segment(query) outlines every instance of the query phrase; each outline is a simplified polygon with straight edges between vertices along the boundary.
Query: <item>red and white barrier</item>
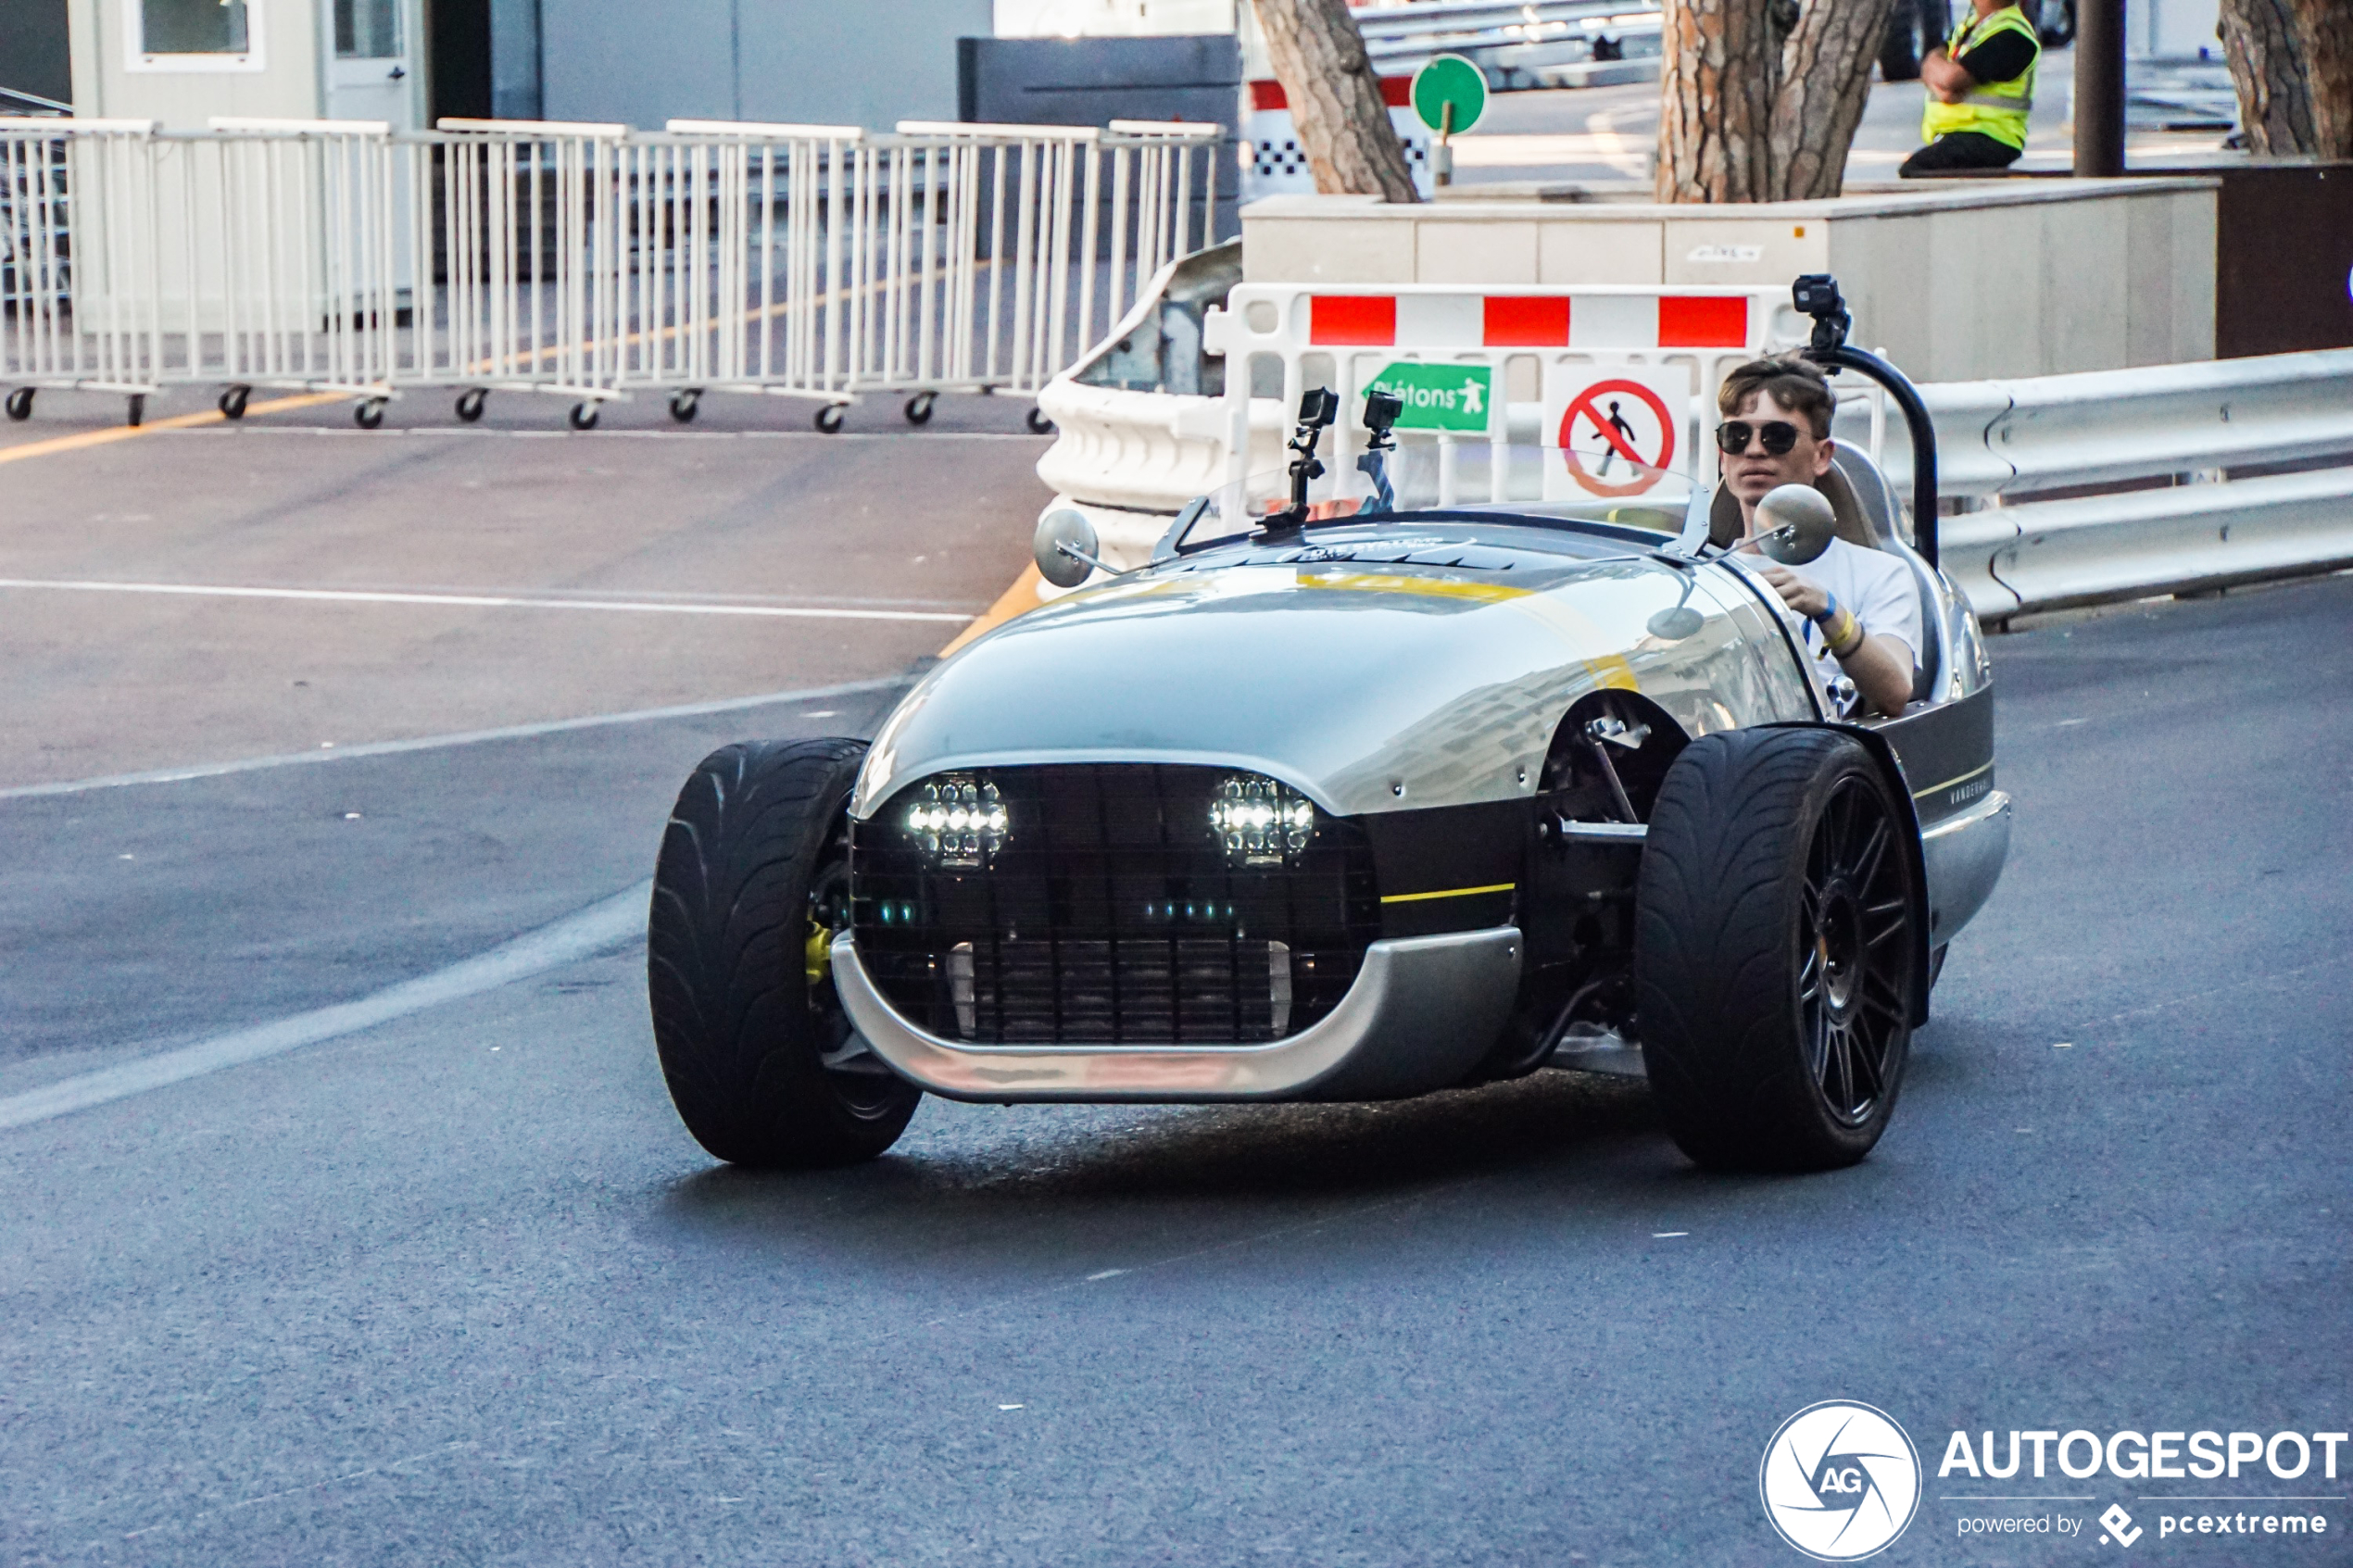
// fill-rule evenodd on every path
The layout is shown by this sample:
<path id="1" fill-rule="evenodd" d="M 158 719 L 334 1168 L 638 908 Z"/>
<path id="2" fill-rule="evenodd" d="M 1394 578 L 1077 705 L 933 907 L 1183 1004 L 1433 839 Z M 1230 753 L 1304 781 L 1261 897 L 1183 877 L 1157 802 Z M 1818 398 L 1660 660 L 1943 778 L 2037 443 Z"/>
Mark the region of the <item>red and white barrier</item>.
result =
<path id="1" fill-rule="evenodd" d="M 1703 442 L 1722 377 L 1738 363 L 1805 342 L 1807 328 L 1780 287 L 1466 287 L 1422 285 L 1358 288 L 1244 283 L 1205 321 L 1204 348 L 1226 357 L 1225 478 L 1271 496 L 1281 476 L 1246 471 L 1252 402 L 1279 383 L 1277 418 L 1311 386 L 1328 385 L 1340 395 L 1342 416 L 1336 436 L 1350 451 L 1360 445 L 1365 394 L 1378 383 L 1405 397 L 1400 440 L 1440 448 L 1435 502 L 1640 496 L 1668 503 L 1710 470 Z M 1350 464 L 1329 464 L 1315 498 L 1364 495 L 1368 483 Z M 1538 448 L 1560 454 L 1533 464 L 1506 458 L 1506 448 Z"/>

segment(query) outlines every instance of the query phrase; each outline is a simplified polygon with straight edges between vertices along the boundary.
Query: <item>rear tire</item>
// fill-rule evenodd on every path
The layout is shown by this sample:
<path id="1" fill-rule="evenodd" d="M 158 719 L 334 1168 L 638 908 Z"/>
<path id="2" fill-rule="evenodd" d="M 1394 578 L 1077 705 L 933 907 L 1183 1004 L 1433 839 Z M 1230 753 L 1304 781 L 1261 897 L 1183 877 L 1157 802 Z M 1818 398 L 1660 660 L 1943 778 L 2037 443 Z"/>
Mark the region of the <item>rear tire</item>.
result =
<path id="1" fill-rule="evenodd" d="M 737 744 L 714 752 L 698 766 L 679 795 L 658 859 L 648 932 L 649 992 L 656 1043 L 673 1103 L 690 1133 L 713 1157 L 740 1165 L 789 1168 L 826 1167 L 873 1159 L 892 1146 L 907 1125 L 922 1096 L 859 1045 L 833 991 L 828 964 L 812 983 L 809 965 L 828 934 L 848 926 L 847 805 L 866 746 L 853 739 Z"/>
<path id="2" fill-rule="evenodd" d="M 1908 1044 L 1919 900 L 1913 859 L 1903 841 L 1910 822 L 1871 759 L 1853 737 L 1822 728 L 1728 732 L 1693 740 L 1667 773 L 1652 813 L 1638 883 L 1634 971 L 1639 1030 L 1655 1094 L 1671 1135 L 1694 1161 L 1710 1168 L 1807 1171 L 1842 1167 L 1864 1159 L 1882 1135 L 1899 1093 Z"/>

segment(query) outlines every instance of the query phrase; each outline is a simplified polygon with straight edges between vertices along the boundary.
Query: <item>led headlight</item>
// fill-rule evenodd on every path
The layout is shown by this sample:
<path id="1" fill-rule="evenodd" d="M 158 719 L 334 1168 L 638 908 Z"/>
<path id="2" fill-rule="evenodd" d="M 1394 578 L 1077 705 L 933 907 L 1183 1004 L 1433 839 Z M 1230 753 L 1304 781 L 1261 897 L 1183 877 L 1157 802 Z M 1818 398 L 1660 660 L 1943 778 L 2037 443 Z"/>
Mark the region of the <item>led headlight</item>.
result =
<path id="1" fill-rule="evenodd" d="M 1316 817 L 1313 803 L 1276 780 L 1255 775 L 1235 775 L 1222 781 L 1211 804 L 1211 828 L 1222 843 L 1229 862 L 1248 866 L 1277 865 L 1304 848 L 1313 834 Z"/>
<path id="2" fill-rule="evenodd" d="M 905 830 L 944 868 L 975 868 L 998 852 L 1011 838 L 1009 815 L 994 783 L 979 783 L 967 776 L 947 775 L 923 784 L 905 816 Z"/>

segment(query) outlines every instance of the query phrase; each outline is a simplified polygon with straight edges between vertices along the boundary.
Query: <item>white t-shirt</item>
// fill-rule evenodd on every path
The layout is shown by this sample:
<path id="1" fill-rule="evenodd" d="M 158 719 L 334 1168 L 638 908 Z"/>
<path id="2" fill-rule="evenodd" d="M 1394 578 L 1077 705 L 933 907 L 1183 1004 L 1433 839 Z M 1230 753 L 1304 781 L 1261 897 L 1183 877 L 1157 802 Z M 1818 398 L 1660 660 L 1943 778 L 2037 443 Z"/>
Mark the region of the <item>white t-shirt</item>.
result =
<path id="1" fill-rule="evenodd" d="M 1806 565 L 1786 569 L 1825 589 L 1857 617 L 1867 635 L 1889 635 L 1904 644 L 1912 668 L 1919 669 L 1923 633 L 1917 585 L 1908 567 L 1898 556 L 1883 551 L 1865 549 L 1833 537 L 1824 554 Z M 1826 679 L 1842 673 L 1842 668 L 1826 646 L 1819 627 L 1810 620 L 1805 622 L 1807 646 L 1818 661 L 1820 672 Z"/>

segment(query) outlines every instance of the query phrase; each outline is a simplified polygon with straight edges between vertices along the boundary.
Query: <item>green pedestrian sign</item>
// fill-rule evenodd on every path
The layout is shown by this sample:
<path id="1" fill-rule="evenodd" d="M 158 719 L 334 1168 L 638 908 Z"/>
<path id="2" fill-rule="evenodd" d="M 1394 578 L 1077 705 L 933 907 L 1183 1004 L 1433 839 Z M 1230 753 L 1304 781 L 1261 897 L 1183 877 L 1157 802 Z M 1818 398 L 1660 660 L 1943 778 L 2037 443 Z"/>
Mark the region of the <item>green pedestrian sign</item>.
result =
<path id="1" fill-rule="evenodd" d="M 1447 135 L 1469 131 L 1482 116 L 1489 92 L 1481 69 L 1466 57 L 1453 53 L 1434 56 L 1415 73 L 1411 85 L 1411 101 L 1417 116 L 1428 129 Z"/>
<path id="2" fill-rule="evenodd" d="M 1491 401 L 1491 370 L 1485 366 L 1406 361 L 1390 363 L 1365 388 L 1397 395 L 1403 406 L 1395 429 L 1483 433 L 1488 429 Z"/>

